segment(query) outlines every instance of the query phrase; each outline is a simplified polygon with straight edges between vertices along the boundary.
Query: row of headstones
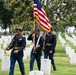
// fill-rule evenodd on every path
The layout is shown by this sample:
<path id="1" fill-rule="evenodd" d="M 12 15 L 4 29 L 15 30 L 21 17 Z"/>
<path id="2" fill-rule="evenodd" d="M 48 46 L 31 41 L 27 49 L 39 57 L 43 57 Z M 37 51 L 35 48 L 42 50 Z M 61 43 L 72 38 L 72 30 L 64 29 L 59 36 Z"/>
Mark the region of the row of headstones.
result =
<path id="1" fill-rule="evenodd" d="M 6 51 L 6 57 L 4 54 L 4 50 L 0 50 L 0 60 L 2 60 L 2 71 L 8 71 L 9 69 L 10 64 L 9 66 L 10 60 L 9 62 L 10 58 L 11 50 L 10 51 Z M 27 47 L 25 51 L 24 49 L 24 55 L 23 60 L 26 60 L 28 56 L 29 58 L 31 51 L 31 50 L 33 46 L 34 45 L 30 45 L 30 47 Z M 17 64 L 17 63 L 16 62 L 16 64 Z M 6 66 L 6 67 L 5 68 L 5 66 Z"/>
<path id="2" fill-rule="evenodd" d="M 75 65 L 76 65 L 76 55 L 75 50 L 72 49 L 66 42 L 59 33 L 58 37 L 61 43 L 62 43 L 62 47 L 63 46 L 66 53 L 70 59 L 70 64 Z"/>
<path id="3" fill-rule="evenodd" d="M 2 49 L 3 48 L 4 50 L 11 41 L 13 37 L 14 36 L 1 36 L 0 41 L 0 49 Z M 32 44 L 30 43 L 32 42 L 27 40 L 28 35 L 25 35 L 26 39 L 26 46 L 30 44 Z M 2 47 L 1 48 L 1 46 L 2 46 Z"/>
<path id="4" fill-rule="evenodd" d="M 62 44 L 63 48 L 64 46 L 64 45 L 66 42 L 62 37 L 59 32 L 58 37 L 58 38 Z"/>
<path id="5" fill-rule="evenodd" d="M 30 70 L 29 75 L 51 75 L 51 60 L 47 59 L 41 59 L 41 70 L 40 71 L 36 70 L 31 71 Z"/>
<path id="6" fill-rule="evenodd" d="M 35 71 L 35 70 L 30 72 L 29 75 L 44 75 L 45 74 L 45 75 L 50 75 L 51 72 L 50 72 L 51 71 L 51 60 L 48 59 L 43 59 L 41 60 L 41 71 L 38 71 L 38 70 Z M 1 69 L 2 71 L 9 71 L 9 67 L 10 67 L 10 57 L 9 56 L 4 56 L 1 58 L 2 59 Z M 26 52 L 24 52 L 25 54 L 24 54 L 24 60 L 26 60 L 27 58 L 30 55 L 30 52 L 28 52 L 30 48 L 28 50 L 26 50 Z M 0 50 L 0 51 L 2 51 L 2 52 L 0 52 L 2 54 L 4 53 L 3 50 Z M 16 65 L 18 65 L 18 63 L 16 62 Z M 27 55 L 27 54 L 29 54 Z M 44 68 L 44 67 L 46 67 Z M 2 52 L 3 52 L 3 53 Z"/>
<path id="7" fill-rule="evenodd" d="M 0 41 L 0 58 L 2 61 L 2 66 L 1 70 L 4 71 L 8 71 L 9 70 L 10 62 L 10 57 L 9 57 L 11 53 L 11 50 L 5 52 L 3 49 L 5 49 L 10 41 L 12 40 L 13 36 L 1 36 Z M 24 48 L 27 50 L 24 50 L 24 55 L 23 60 L 26 60 L 28 56 L 29 58 L 30 54 L 30 53 L 33 45 L 30 45 L 31 43 L 32 42 L 27 40 L 27 35 L 26 38 L 26 46 L 29 45 L 31 46 L 29 47 Z M 1 43 L 3 46 L 3 48 L 1 48 Z M 5 54 L 3 53 L 6 53 L 6 56 L 4 56 Z M 16 64 L 18 64 L 17 61 Z M 5 66 L 6 66 L 6 67 L 5 68 Z"/>
<path id="8" fill-rule="evenodd" d="M 0 40 L 0 44 L 7 43 L 9 43 L 13 37 L 12 35 L 10 36 L 1 36 Z"/>
<path id="9" fill-rule="evenodd" d="M 73 38 L 67 35 L 67 33 L 65 33 L 65 35 L 66 39 L 70 41 L 72 43 L 73 43 L 74 46 L 76 46 L 76 40 Z"/>
<path id="10" fill-rule="evenodd" d="M 9 71 L 9 67 L 10 67 L 10 58 L 9 56 L 11 52 L 11 50 L 10 51 L 6 51 L 6 53 L 8 56 L 4 56 L 4 50 L 0 50 L 0 58 L 2 60 L 2 68 L 1 69 L 2 71 Z M 47 59 L 44 59 L 44 64 L 42 64 L 42 68 L 41 68 L 41 71 L 33 71 L 28 74 L 31 74 L 32 75 L 34 73 L 37 75 L 37 74 L 40 75 L 41 72 L 46 75 L 50 75 L 50 64 L 51 62 L 49 62 L 50 60 L 49 59 L 47 60 Z M 26 48 L 26 50 L 24 50 L 24 57 L 23 57 L 24 60 L 26 60 L 28 56 L 29 57 L 30 56 L 30 53 L 33 46 L 32 44 L 31 46 Z M 18 63 L 16 62 L 16 65 L 18 65 Z M 45 66 L 46 65 L 46 68 L 44 68 Z M 43 61 L 42 62 L 43 63 Z M 47 65 L 46 64 L 47 64 Z M 6 67 L 5 67 L 6 66 Z"/>
<path id="11" fill-rule="evenodd" d="M 24 50 L 24 55 L 27 55 L 28 56 L 30 55 L 30 50 L 31 50 L 33 45 L 31 44 L 32 43 L 26 40 L 27 44 L 31 46 L 29 48 L 27 47 L 25 48 L 26 50 Z M 4 50 L 0 48 L 0 59 L 2 59 L 4 57 L 4 53 L 6 53 L 6 55 L 10 55 L 11 54 L 11 50 L 5 52 Z M 2 38 L 0 38 L 0 44 L 2 39 L 4 39 L 5 40 L 5 38 L 8 38 L 6 36 L 2 36 Z M 7 47 L 7 44 L 3 43 L 4 46 L 5 46 L 4 48 L 6 48 Z M 11 36 L 8 36 L 8 37 L 11 37 Z M 8 41 L 7 41 L 8 42 Z M 29 43 L 28 42 L 29 42 Z M 30 44 L 31 44 L 31 45 Z M 0 45 L 1 46 L 1 45 Z M 25 57 L 26 57 L 26 56 Z M 25 59 L 25 58 L 24 59 Z"/>
<path id="12" fill-rule="evenodd" d="M 70 63 L 72 64 L 76 64 L 76 54 L 74 49 L 71 49 L 71 47 L 69 45 L 65 44 L 65 48 L 64 46 L 67 56 L 68 55 L 70 59 Z M 72 37 L 69 37 L 66 33 L 65 35 L 67 40 L 68 40 L 74 44 L 72 45 L 75 45 L 76 47 L 76 37 L 73 33 L 72 35 L 71 33 Z M 75 59 L 75 60 L 74 61 L 74 59 Z"/>

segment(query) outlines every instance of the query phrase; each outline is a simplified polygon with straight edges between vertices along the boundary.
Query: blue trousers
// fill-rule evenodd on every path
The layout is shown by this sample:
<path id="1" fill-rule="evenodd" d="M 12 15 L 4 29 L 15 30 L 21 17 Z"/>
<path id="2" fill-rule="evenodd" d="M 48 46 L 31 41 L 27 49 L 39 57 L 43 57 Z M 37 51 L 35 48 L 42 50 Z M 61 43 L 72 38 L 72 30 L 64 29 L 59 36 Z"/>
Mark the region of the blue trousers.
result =
<path id="1" fill-rule="evenodd" d="M 33 69 L 35 59 L 36 59 L 38 70 L 40 70 L 41 62 L 41 56 L 35 56 L 32 54 L 31 53 L 30 60 L 30 71 L 34 70 Z"/>
<path id="2" fill-rule="evenodd" d="M 51 61 L 51 63 L 53 67 L 53 69 L 56 67 L 54 62 L 54 58 L 52 57 L 54 57 L 54 53 L 49 54 L 46 52 L 44 52 L 44 57 L 46 60 L 49 56 L 49 58 Z"/>
<path id="3" fill-rule="evenodd" d="M 25 74 L 24 69 L 23 57 L 18 58 L 10 57 L 10 70 L 9 75 L 14 75 L 14 69 L 16 61 L 18 62 L 21 73 L 23 75 Z"/>

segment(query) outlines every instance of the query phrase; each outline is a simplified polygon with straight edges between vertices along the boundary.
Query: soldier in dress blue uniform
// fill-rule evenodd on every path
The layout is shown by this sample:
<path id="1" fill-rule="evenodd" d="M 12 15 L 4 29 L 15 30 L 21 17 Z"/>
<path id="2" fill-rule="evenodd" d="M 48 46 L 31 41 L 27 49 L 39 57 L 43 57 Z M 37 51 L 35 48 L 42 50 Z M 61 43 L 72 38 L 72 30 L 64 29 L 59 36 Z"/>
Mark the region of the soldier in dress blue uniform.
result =
<path id="1" fill-rule="evenodd" d="M 34 70 L 33 69 L 35 59 L 36 59 L 38 68 L 38 70 L 40 70 L 41 62 L 42 49 L 43 45 L 43 40 L 41 36 L 40 37 L 40 33 L 39 29 L 35 29 L 33 32 L 33 33 L 30 34 L 27 39 L 30 40 L 35 41 L 33 42 L 35 42 L 35 45 L 32 49 L 30 57 L 30 71 Z M 34 36 L 35 33 L 35 39 L 33 40 Z M 38 42 L 38 46 L 36 48 L 36 46 Z M 38 41 L 39 38 L 39 43 Z"/>
<path id="2" fill-rule="evenodd" d="M 8 46 L 7 48 L 6 46 L 6 50 L 8 50 L 12 49 L 10 59 L 10 70 L 9 75 L 14 75 L 14 69 L 16 61 L 18 62 L 21 73 L 21 75 L 25 75 L 24 65 L 23 60 L 23 49 L 25 48 L 26 44 L 26 38 L 22 36 L 22 29 L 21 28 L 17 28 L 15 29 L 16 33 L 11 42 Z"/>
<path id="3" fill-rule="evenodd" d="M 51 63 L 53 67 L 54 71 L 56 71 L 56 67 L 54 61 L 54 57 L 53 59 L 54 56 L 56 44 L 56 35 L 52 33 L 52 27 L 50 32 L 46 34 L 45 43 L 45 48 L 43 48 L 44 50 L 44 57 L 45 59 L 49 57 L 49 58 L 51 61 Z"/>

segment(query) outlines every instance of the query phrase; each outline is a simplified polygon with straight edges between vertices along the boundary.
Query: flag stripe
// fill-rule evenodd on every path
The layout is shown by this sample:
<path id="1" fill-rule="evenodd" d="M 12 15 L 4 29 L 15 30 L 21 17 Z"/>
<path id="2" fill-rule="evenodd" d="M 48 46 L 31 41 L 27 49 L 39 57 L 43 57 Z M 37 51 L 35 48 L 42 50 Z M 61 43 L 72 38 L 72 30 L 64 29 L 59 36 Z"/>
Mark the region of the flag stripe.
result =
<path id="1" fill-rule="evenodd" d="M 41 5 L 39 0 L 34 0 L 34 16 L 36 17 L 36 21 L 42 28 L 48 32 L 50 31 L 50 27 L 51 25 L 49 19 L 48 19 L 46 14 L 42 6 Z"/>
<path id="2" fill-rule="evenodd" d="M 44 17 L 43 19 L 40 15 L 40 17 L 37 18 L 39 18 L 39 22 L 43 21 L 42 22 L 44 26 L 45 25 L 47 27 L 48 27 L 48 23 L 44 20 Z M 37 14 L 36 14 L 37 16 L 39 15 Z"/>
<path id="3" fill-rule="evenodd" d="M 49 27 L 51 25 L 49 19 L 48 19 L 46 14 L 44 10 L 42 8 L 42 10 L 45 15 L 45 17 L 47 21 L 49 23 Z"/>
<path id="4" fill-rule="evenodd" d="M 41 16 L 45 18 L 47 22 L 49 22 L 48 18 L 47 18 L 45 13 L 44 12 L 42 8 L 40 13 L 40 10 L 37 10 L 37 6 L 35 5 L 34 11 L 39 13 Z"/>
<path id="5" fill-rule="evenodd" d="M 39 19 L 43 21 L 44 23 L 48 25 L 49 23 L 46 21 L 45 16 L 44 18 L 41 14 L 35 13 L 38 17 L 39 15 Z"/>
<path id="6" fill-rule="evenodd" d="M 37 22 L 42 28 L 48 32 L 50 31 L 50 30 L 49 26 L 48 28 L 46 27 L 42 24 L 37 21 Z"/>
<path id="7" fill-rule="evenodd" d="M 35 13 L 33 14 L 35 14 L 40 17 L 38 18 L 40 19 L 48 25 L 49 25 L 49 21 L 48 23 L 47 20 L 45 17 L 46 15 L 41 12 L 39 12 L 41 11 L 36 9 L 38 8 L 35 8 L 34 11 Z M 34 6 L 36 7 L 38 6 Z"/>
<path id="8" fill-rule="evenodd" d="M 43 22 L 39 19 L 35 20 L 40 23 L 41 24 L 43 24 L 41 25 L 47 28 L 49 28 L 49 26 L 48 26 Z"/>

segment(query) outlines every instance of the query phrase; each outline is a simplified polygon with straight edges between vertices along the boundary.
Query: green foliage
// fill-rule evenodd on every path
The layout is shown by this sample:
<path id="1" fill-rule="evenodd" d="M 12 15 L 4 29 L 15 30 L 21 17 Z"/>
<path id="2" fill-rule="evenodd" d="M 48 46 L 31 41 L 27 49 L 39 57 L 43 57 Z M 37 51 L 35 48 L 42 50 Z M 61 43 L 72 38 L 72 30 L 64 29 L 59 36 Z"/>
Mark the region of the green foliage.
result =
<path id="1" fill-rule="evenodd" d="M 44 3 L 43 3 L 45 1 L 41 2 L 43 6 L 44 5 L 44 9 L 46 11 L 47 15 L 54 29 L 56 32 L 59 32 L 60 31 L 64 32 L 67 26 L 75 26 L 76 27 L 76 0 L 47 0 L 46 5 L 44 5 Z M 13 24 L 13 28 L 14 26 L 23 26 L 24 28 L 23 28 L 24 30 L 32 30 L 34 25 L 33 23 L 34 22 L 34 17 L 33 17 L 33 0 L 6 0 L 5 4 L 4 4 L 5 9 L 7 9 L 8 12 L 8 14 L 6 14 L 7 15 L 6 18 L 7 18 L 6 21 L 4 22 L 5 23 L 7 22 L 7 27 L 9 23 L 10 27 L 12 27 Z M 9 13 L 9 11 L 12 12 L 12 13 Z M 10 16 L 10 15 L 12 15 L 13 12 L 13 16 Z M 10 17 L 7 17 L 7 16 L 10 16 Z M 9 21 L 7 21 L 7 19 L 8 19 Z M 10 14 L 10 15 L 8 15 L 8 14 Z M 10 22 L 12 22 L 10 23 Z M 13 23 L 11 24 L 11 23 Z M 1 9 L 2 9 L 2 8 Z M 1 12 L 0 12 L 1 13 Z M 4 14 L 4 13 L 3 13 Z M 10 20 L 9 20 L 10 19 Z M 4 25 L 4 24 L 3 25 Z M 4 26 L 5 27 L 5 26 Z"/>
<path id="2" fill-rule="evenodd" d="M 12 16 L 12 12 L 6 9 L 3 9 L 2 13 L 4 14 L 1 15 L 2 23 L 3 23 L 2 28 L 4 29 L 8 28 L 6 27 L 12 24 L 11 18 L 14 16 Z"/>
<path id="3" fill-rule="evenodd" d="M 75 15 L 76 17 L 76 12 L 75 14 L 76 10 L 75 11 L 76 7 L 76 0 L 47 0 L 46 7 L 45 5 L 46 9 L 46 12 L 48 15 L 52 25 L 53 25 L 56 31 L 60 31 L 64 32 L 66 27 L 69 26 L 75 26 L 76 28 L 76 22 L 75 24 L 76 19 Z"/>
<path id="4" fill-rule="evenodd" d="M 9 28 L 12 23 L 11 18 L 13 18 L 13 13 L 9 10 L 4 7 L 4 2 L 0 2 L 0 25 L 3 29 L 7 30 L 6 29 L 8 26 Z M 6 30 L 5 33 L 6 35 Z"/>
<path id="5" fill-rule="evenodd" d="M 16 0 L 11 0 L 8 5 L 6 2 L 5 6 L 9 5 L 7 6 L 9 7 L 5 7 L 7 8 L 13 12 L 14 13 L 13 16 L 12 20 L 12 24 L 16 26 L 21 26 L 19 27 L 23 26 L 23 29 L 26 30 L 30 30 L 33 24 L 33 22 L 31 22 L 33 19 L 33 13 L 32 2 L 29 0 L 26 1 L 24 0 L 21 1 L 21 0 L 14 1 Z M 27 26 L 28 26 L 28 27 L 27 28 Z"/>

